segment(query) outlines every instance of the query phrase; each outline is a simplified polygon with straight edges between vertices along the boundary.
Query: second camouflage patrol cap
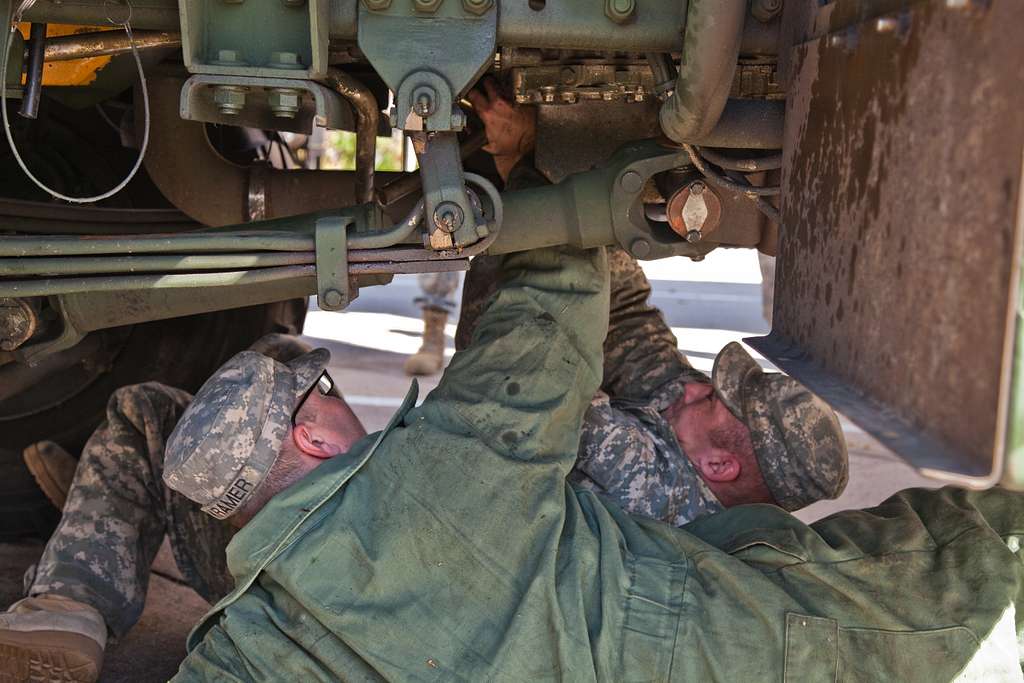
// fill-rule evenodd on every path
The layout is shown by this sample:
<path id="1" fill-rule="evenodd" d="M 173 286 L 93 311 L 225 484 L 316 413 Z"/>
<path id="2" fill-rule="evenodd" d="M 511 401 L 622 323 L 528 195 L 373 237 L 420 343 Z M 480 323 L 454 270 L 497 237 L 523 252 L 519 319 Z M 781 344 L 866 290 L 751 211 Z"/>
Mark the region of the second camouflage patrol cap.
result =
<path id="1" fill-rule="evenodd" d="M 201 505 L 204 512 L 223 520 L 239 510 L 261 484 L 273 465 L 290 428 L 292 413 L 325 371 L 331 354 L 321 347 L 283 364 L 253 350 L 239 352 L 217 370 L 200 389 L 171 434 L 166 447 L 163 479 L 168 486 Z"/>
<path id="2" fill-rule="evenodd" d="M 792 511 L 822 499 L 833 499 L 842 493 L 848 481 L 848 461 L 846 443 L 838 418 L 828 405 L 798 382 L 781 373 L 764 373 L 759 364 L 736 342 L 730 342 L 716 357 L 712 373 L 712 382 L 718 395 L 732 413 L 748 426 L 758 463 L 766 483 L 779 506 Z"/>

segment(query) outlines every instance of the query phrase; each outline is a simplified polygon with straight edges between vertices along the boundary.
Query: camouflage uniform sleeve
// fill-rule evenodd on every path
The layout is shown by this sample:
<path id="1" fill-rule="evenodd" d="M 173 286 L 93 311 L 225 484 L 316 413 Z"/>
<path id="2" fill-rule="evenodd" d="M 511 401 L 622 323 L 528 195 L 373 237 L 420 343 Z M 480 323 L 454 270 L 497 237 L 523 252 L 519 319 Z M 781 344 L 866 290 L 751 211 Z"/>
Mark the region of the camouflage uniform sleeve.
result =
<path id="1" fill-rule="evenodd" d="M 677 347 L 677 340 L 666 323 L 661 312 L 649 302 L 651 287 L 638 262 L 620 248 L 608 248 L 611 287 L 609 329 L 604 345 L 605 366 L 602 389 L 613 399 L 646 400 L 660 387 L 669 381 L 684 375 L 691 375 L 693 380 L 707 381 L 703 375 L 694 369 Z"/>

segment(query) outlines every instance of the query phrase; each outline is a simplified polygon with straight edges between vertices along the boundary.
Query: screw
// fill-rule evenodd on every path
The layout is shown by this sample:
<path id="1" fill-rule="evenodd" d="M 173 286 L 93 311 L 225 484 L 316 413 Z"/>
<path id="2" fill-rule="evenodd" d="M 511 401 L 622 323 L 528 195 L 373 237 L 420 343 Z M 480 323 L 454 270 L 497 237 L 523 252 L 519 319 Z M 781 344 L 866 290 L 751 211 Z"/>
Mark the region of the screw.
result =
<path id="1" fill-rule="evenodd" d="M 651 250 L 650 243 L 645 239 L 641 238 L 637 238 L 630 244 L 630 251 L 633 256 L 637 258 L 644 258 L 649 255 Z"/>
<path id="2" fill-rule="evenodd" d="M 217 65 L 231 65 L 243 63 L 237 50 L 223 49 L 217 51 L 217 58 L 213 63 Z"/>
<path id="3" fill-rule="evenodd" d="M 275 117 L 284 118 L 295 118 L 300 108 L 301 98 L 301 93 L 299 90 L 290 88 L 270 88 L 268 91 L 268 103 L 272 112 Z"/>
<path id="4" fill-rule="evenodd" d="M 434 113 L 436 106 L 435 104 L 437 95 L 433 88 L 429 86 L 420 86 L 414 90 L 412 98 L 413 102 L 413 112 L 425 119 Z"/>
<path id="5" fill-rule="evenodd" d="M 633 19 L 636 9 L 636 0 L 606 0 L 605 9 L 606 16 L 614 22 L 620 24 L 627 23 Z"/>
<path id="6" fill-rule="evenodd" d="M 391 5 L 391 0 L 362 0 L 366 8 L 371 11 L 383 11 L 388 9 Z"/>
<path id="7" fill-rule="evenodd" d="M 699 242 L 702 238 L 702 232 L 699 230 L 689 230 L 686 234 L 685 238 L 687 242 L 692 243 Z"/>
<path id="8" fill-rule="evenodd" d="M 435 13 L 442 3 L 442 0 L 413 0 L 414 11 L 422 13 Z"/>
<path id="9" fill-rule="evenodd" d="M 341 306 L 344 300 L 344 298 L 340 291 L 333 289 L 329 289 L 324 292 L 323 296 L 324 304 L 331 309 L 335 309 Z"/>
<path id="10" fill-rule="evenodd" d="M 246 100 L 246 88 L 235 85 L 220 85 L 214 87 L 214 103 L 218 106 L 218 110 L 222 115 L 233 116 L 241 112 L 245 106 Z"/>
<path id="11" fill-rule="evenodd" d="M 493 5 L 493 0 L 463 0 L 463 6 L 466 11 L 475 15 L 482 15 L 488 11 Z"/>
<path id="12" fill-rule="evenodd" d="M 267 66 L 274 68 L 285 69 L 300 69 L 304 68 L 300 61 L 297 53 L 285 51 L 276 51 L 271 53 Z"/>
<path id="13" fill-rule="evenodd" d="M 441 230 L 450 234 L 455 232 L 462 227 L 464 220 L 464 213 L 457 203 L 449 201 L 443 201 L 435 209 L 433 215 L 433 219 L 436 226 Z"/>
<path id="14" fill-rule="evenodd" d="M 633 170 L 628 170 L 620 177 L 620 186 L 628 193 L 639 192 L 643 186 L 643 178 L 639 173 Z"/>
<path id="15" fill-rule="evenodd" d="M 689 190 L 692 195 L 702 195 L 706 188 L 705 182 L 698 180 L 693 182 L 689 186 Z"/>

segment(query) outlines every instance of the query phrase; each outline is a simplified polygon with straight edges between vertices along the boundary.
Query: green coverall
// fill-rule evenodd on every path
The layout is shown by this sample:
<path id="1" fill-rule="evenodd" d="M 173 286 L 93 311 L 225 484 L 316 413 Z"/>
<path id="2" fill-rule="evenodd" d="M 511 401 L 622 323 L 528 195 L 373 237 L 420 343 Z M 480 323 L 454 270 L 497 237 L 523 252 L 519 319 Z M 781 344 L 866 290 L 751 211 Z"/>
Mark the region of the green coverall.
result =
<path id="1" fill-rule="evenodd" d="M 196 628 L 177 680 L 666 681 L 950 680 L 964 670 L 981 680 L 1020 676 L 1017 641 L 1024 572 L 1018 535 L 1024 535 L 1024 505 L 1020 496 L 1001 490 L 973 493 L 954 490 L 902 492 L 874 510 L 840 513 L 809 527 L 775 506 L 735 507 L 680 529 L 631 516 L 587 491 L 575 490 L 565 481 L 576 455 L 582 417 L 601 380 L 602 343 L 609 311 L 605 250 L 548 249 L 506 257 L 502 287 L 481 319 L 469 348 L 456 354 L 437 389 L 414 408 L 415 387 L 388 426 L 273 499 L 231 542 L 227 560 L 238 585 Z"/>

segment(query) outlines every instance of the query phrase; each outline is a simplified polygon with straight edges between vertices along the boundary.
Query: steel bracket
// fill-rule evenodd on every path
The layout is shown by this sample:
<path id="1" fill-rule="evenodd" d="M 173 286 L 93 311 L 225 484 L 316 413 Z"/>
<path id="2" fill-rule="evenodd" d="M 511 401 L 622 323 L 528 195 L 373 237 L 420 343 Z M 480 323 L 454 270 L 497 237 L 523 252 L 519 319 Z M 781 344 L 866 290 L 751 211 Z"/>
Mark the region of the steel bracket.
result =
<path id="1" fill-rule="evenodd" d="M 352 223 L 352 218 L 341 216 L 329 216 L 318 219 L 315 224 L 315 257 L 318 305 L 322 310 L 335 311 L 342 310 L 358 296 L 358 289 L 349 277 L 347 251 L 347 229 Z"/>
<path id="2" fill-rule="evenodd" d="M 182 87 L 179 108 L 182 119 L 309 134 L 313 132 L 313 126 L 337 130 L 354 130 L 355 119 L 350 105 L 338 94 L 329 88 L 311 81 L 279 78 L 260 78 L 249 76 L 196 75 L 189 78 Z M 244 105 L 235 114 L 224 114 L 213 99 L 216 89 L 223 86 L 244 88 Z M 274 89 L 295 91 L 297 100 L 293 118 L 275 116 L 269 98 Z"/>

